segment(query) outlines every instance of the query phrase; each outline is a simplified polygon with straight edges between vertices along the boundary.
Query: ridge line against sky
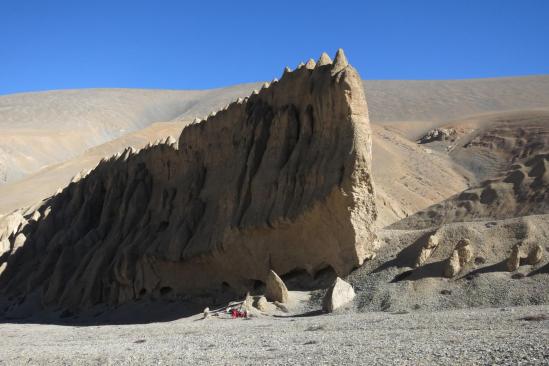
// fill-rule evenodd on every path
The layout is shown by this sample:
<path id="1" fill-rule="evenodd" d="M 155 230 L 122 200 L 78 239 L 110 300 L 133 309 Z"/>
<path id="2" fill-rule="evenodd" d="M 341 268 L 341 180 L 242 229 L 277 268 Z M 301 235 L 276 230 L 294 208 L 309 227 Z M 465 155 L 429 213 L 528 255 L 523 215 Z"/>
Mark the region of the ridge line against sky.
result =
<path id="1" fill-rule="evenodd" d="M 401 80 L 490 78 L 549 74 L 549 0 L 483 0 L 349 1 L 335 5 L 333 1 L 297 2 L 218 1 L 190 2 L 161 0 L 153 1 L 111 1 L 99 0 L 91 2 L 63 0 L 39 1 L 2 0 L 0 7 L 0 94 L 59 89 L 104 88 L 185 89 L 210 89 L 280 77 L 284 64 L 293 68 L 310 57 L 317 58 L 323 50 L 333 56 L 338 47 L 344 48 L 350 61 L 366 80 Z"/>

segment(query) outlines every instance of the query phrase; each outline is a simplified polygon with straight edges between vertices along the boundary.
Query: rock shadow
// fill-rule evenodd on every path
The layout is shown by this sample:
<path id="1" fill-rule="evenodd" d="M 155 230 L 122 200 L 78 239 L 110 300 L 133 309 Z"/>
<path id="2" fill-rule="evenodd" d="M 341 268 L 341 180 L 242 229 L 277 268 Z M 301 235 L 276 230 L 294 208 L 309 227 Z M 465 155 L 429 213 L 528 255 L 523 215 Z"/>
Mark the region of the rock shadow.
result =
<path id="1" fill-rule="evenodd" d="M 116 307 L 97 306 L 82 313 L 75 314 L 67 310 L 61 311 L 56 311 L 44 310 L 31 315 L 16 315 L 0 314 L 0 324 L 43 324 L 73 326 L 85 327 L 86 326 L 144 324 L 162 322 L 168 322 L 192 316 L 202 312 L 206 305 L 191 302 L 169 301 L 142 301 L 127 304 Z"/>
<path id="2" fill-rule="evenodd" d="M 399 252 L 394 259 L 391 260 L 384 263 L 372 271 L 372 273 L 377 273 L 392 267 L 413 267 L 423 247 L 427 242 L 430 236 L 434 234 L 436 231 L 431 231 L 424 234 L 411 244 Z"/>

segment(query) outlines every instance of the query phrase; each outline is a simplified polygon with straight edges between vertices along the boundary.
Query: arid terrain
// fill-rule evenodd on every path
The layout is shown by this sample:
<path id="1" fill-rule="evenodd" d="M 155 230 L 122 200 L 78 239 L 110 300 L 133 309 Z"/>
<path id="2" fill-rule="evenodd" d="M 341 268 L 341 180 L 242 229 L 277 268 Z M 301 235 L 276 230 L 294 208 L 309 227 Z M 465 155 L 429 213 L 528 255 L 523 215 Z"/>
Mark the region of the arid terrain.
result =
<path id="1" fill-rule="evenodd" d="M 133 364 L 137 363 L 250 364 L 548 364 L 549 356 L 549 76 L 443 81 L 362 81 L 339 51 L 333 61 L 323 57 L 286 72 L 271 84 L 256 83 L 206 91 L 92 90 L 57 91 L 0 96 L 0 287 L 0 338 L 0 364 Z M 265 289 L 265 269 L 275 269 L 289 291 L 286 306 L 273 302 L 249 319 L 203 316 L 203 308 L 223 307 L 229 300 L 242 301 L 248 289 L 256 303 Z M 354 299 L 330 315 L 323 312 L 326 292 L 337 275 L 352 285 Z M 231 293 L 190 294 L 196 288 L 219 285 Z"/>

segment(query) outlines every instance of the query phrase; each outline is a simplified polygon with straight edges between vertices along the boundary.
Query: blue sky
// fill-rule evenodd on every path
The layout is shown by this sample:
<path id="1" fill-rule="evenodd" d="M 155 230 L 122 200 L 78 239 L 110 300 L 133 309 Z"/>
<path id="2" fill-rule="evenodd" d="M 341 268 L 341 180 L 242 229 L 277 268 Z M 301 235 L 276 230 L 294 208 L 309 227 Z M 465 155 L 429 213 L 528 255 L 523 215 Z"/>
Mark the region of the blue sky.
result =
<path id="1" fill-rule="evenodd" d="M 98 87 L 197 89 L 217 87 L 246 82 L 269 80 L 280 75 L 285 65 L 293 67 L 311 57 L 317 58 L 324 49 L 333 55 L 337 48 L 343 47 L 352 63 L 365 79 L 447 79 L 538 74 L 549 74 L 549 0 L 445 0 L 311 1 L 179 1 L 27 0 L 0 0 L 0 94 L 39 90 Z"/>

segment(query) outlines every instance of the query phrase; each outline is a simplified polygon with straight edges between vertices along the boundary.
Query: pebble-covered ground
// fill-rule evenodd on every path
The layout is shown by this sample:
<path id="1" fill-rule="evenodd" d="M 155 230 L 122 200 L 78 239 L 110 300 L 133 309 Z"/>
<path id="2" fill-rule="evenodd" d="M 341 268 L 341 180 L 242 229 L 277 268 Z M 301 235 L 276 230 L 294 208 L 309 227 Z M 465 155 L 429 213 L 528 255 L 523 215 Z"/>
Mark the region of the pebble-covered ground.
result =
<path id="1" fill-rule="evenodd" d="M 549 365 L 549 305 L 509 308 L 468 309 L 433 312 L 413 311 L 406 313 L 373 312 L 293 317 L 265 317 L 249 319 L 212 319 L 202 320 L 197 316 L 170 322 L 133 325 L 76 326 L 0 323 L 0 365 L 63 365 L 156 364 L 229 365 L 258 364 L 292 365 L 349 364 L 386 365 L 434 365 L 438 364 L 469 365 Z"/>

